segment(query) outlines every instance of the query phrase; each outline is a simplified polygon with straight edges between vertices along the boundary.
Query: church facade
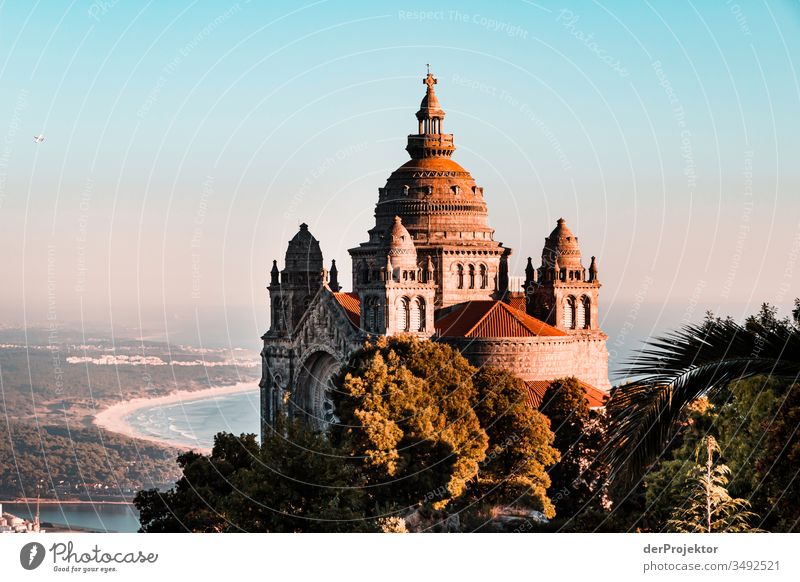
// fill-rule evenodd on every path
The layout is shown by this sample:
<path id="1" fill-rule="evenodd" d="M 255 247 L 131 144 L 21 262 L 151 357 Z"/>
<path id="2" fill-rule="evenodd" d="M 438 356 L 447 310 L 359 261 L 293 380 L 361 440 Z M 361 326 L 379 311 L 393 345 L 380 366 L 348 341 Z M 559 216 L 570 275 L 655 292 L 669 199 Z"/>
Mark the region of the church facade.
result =
<path id="1" fill-rule="evenodd" d="M 483 191 L 468 172 L 451 158 L 455 149 L 453 135 L 442 133 L 445 114 L 434 91 L 436 80 L 430 72 L 424 80 L 426 92 L 417 115 L 418 133 L 407 136 L 409 160 L 390 175 L 384 187 L 379 188 L 374 224 L 364 242 L 349 250 L 352 266 L 351 291 L 341 291 L 335 259 L 326 270 L 319 243 L 304 223 L 288 245 L 282 270 L 273 260 L 269 289 L 271 317 L 269 330 L 262 336 L 261 418 L 263 435 L 279 414 L 302 419 L 321 431 L 337 417 L 330 395 L 332 380 L 349 356 L 371 337 L 406 334 L 454 345 L 473 365 L 503 367 L 524 380 L 532 405 L 537 406 L 550 380 L 571 375 L 582 381 L 590 406 L 602 406 L 609 385 L 606 340 L 598 319 L 600 281 L 595 256 L 585 269 L 578 240 L 561 218 L 545 241 L 538 269 L 528 257 L 523 285 L 511 285 L 508 264 L 512 250 L 494 239 Z"/>

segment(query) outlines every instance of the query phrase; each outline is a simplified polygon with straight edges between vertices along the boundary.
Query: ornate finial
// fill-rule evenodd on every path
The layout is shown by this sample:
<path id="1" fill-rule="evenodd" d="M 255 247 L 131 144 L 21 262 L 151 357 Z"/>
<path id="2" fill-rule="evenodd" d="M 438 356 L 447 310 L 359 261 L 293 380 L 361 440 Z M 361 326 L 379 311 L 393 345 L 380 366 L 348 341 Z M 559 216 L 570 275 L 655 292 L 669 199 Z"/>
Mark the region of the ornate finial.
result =
<path id="1" fill-rule="evenodd" d="M 428 62 L 426 65 L 427 69 L 427 73 L 430 74 L 430 65 Z"/>
<path id="2" fill-rule="evenodd" d="M 273 265 L 271 271 L 271 285 L 276 286 L 280 284 L 279 275 L 279 271 L 276 260 L 273 260 Z"/>
<path id="3" fill-rule="evenodd" d="M 338 270 L 336 266 L 336 262 L 335 259 L 331 261 L 331 267 L 329 271 L 329 279 L 328 284 L 330 289 L 335 292 L 338 292 L 342 289 L 338 282 Z"/>

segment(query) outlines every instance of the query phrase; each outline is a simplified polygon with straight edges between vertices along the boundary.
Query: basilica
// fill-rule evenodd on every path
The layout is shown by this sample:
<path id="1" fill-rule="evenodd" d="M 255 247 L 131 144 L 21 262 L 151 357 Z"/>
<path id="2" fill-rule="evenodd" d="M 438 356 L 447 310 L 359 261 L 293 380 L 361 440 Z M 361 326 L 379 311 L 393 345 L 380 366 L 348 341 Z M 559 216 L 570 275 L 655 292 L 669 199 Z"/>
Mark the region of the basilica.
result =
<path id="1" fill-rule="evenodd" d="M 537 406 L 551 380 L 571 375 L 580 379 L 591 407 L 602 407 L 609 387 L 606 336 L 599 327 L 599 275 L 595 256 L 585 268 L 578 240 L 561 217 L 544 243 L 538 268 L 528 257 L 524 277 L 509 275 L 509 260 L 512 250 L 494 239 L 483 191 L 467 170 L 452 159 L 455 148 L 453 135 L 443 132 L 445 114 L 434 90 L 437 79 L 429 73 L 424 80 L 425 94 L 417 114 L 417 132 L 408 136 L 407 150 L 410 159 L 394 171 L 378 192 L 374 223 L 365 241 L 349 250 L 352 266 L 351 291 L 342 291 L 335 260 L 326 269 L 320 246 L 305 223 L 289 242 L 282 268 L 273 260 L 269 287 L 271 318 L 270 328 L 263 336 L 261 394 L 262 436 L 280 413 L 305 420 L 320 431 L 337 418 L 330 394 L 333 378 L 355 350 L 371 337 L 410 334 L 425 340 L 446 342 L 460 351 L 474 366 L 495 366 L 515 373 L 526 385 L 532 406 Z"/>

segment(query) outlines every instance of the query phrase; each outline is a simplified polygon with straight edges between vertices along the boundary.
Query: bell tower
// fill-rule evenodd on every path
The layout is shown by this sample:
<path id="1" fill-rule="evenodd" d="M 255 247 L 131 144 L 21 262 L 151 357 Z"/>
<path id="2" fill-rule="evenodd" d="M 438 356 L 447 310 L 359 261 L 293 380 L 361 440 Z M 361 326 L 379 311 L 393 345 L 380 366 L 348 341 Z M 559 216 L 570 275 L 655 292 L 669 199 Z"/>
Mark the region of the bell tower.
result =
<path id="1" fill-rule="evenodd" d="M 289 243 L 285 256 L 284 269 L 279 272 L 277 261 L 273 261 L 269 289 L 271 306 L 271 326 L 268 334 L 275 336 L 290 336 L 295 327 L 308 307 L 311 300 L 325 281 L 325 273 L 323 269 L 323 259 L 319 243 L 309 231 L 307 224 L 303 223 Z"/>
<path id="2" fill-rule="evenodd" d="M 534 271 L 530 257 L 525 272 L 526 310 L 528 314 L 570 333 L 575 333 L 599 330 L 598 306 L 600 285 L 596 258 L 592 257 L 588 273 L 582 265 L 578 239 L 568 228 L 564 219 L 560 217 L 556 227 L 546 239 L 542 253 L 542 261 L 538 271 Z"/>
<path id="3" fill-rule="evenodd" d="M 422 338 L 430 337 L 434 332 L 434 304 L 436 288 L 431 257 L 427 257 L 422 264 L 418 264 L 418 258 L 414 242 L 398 215 L 383 238 L 383 246 L 379 255 L 383 266 L 371 271 L 364 264 L 358 274 L 357 290 L 361 306 L 361 329 L 371 334 L 382 335 L 412 334 Z"/>

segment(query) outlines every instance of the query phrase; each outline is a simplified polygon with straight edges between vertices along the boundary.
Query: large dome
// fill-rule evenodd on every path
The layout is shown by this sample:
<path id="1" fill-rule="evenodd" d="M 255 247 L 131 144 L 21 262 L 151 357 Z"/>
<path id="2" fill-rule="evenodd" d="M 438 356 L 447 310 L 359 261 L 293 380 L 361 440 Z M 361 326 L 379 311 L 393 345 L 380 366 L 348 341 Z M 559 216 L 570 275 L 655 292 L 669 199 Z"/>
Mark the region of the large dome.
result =
<path id="1" fill-rule="evenodd" d="M 452 134 L 440 133 L 444 112 L 433 90 L 436 81 L 431 74 L 424 81 L 427 86 L 427 93 L 417 114 L 421 133 L 409 135 L 407 150 L 412 158 L 395 170 L 389 177 L 384 188 L 380 189 L 379 200 L 375 210 L 376 226 L 371 232 L 376 238 L 384 234 L 398 215 L 417 244 L 428 242 L 440 244 L 468 245 L 483 244 L 493 240 L 493 230 L 488 226 L 487 207 L 483 197 L 483 189 L 477 186 L 469 172 L 450 158 L 455 148 Z"/>

